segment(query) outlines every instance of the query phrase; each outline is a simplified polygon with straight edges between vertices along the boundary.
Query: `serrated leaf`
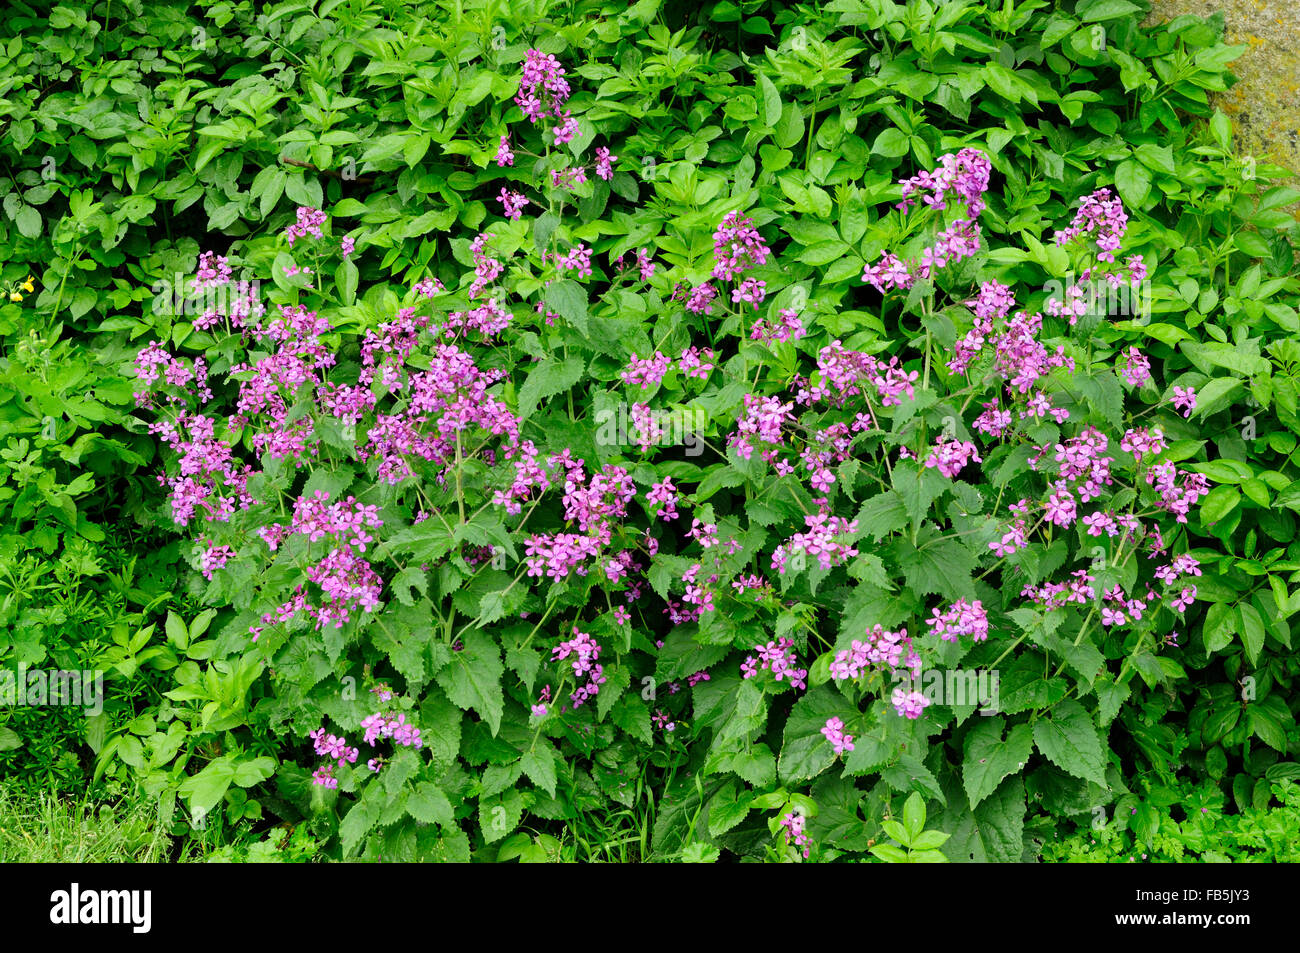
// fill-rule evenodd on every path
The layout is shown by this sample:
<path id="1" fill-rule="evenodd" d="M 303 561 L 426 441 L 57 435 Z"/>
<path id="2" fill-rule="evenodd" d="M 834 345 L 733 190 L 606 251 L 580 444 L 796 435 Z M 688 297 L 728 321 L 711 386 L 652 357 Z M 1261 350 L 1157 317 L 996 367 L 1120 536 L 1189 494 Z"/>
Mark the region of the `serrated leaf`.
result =
<path id="1" fill-rule="evenodd" d="M 546 290 L 544 295 L 547 307 L 562 317 L 585 337 L 588 331 L 588 303 L 586 291 L 574 281 L 566 279 L 553 282 Z"/>
<path id="2" fill-rule="evenodd" d="M 1005 779 L 992 794 L 976 808 L 971 810 L 955 789 L 949 799 L 949 805 L 938 826 L 952 835 L 941 850 L 951 861 L 961 863 L 1015 863 L 1021 861 L 1023 850 L 1023 835 L 1026 804 L 1023 780 L 1014 775 Z M 956 778 L 949 782 L 956 788 Z"/>
<path id="3" fill-rule="evenodd" d="M 826 684 L 810 689 L 794 706 L 786 722 L 778 768 L 781 779 L 786 782 L 806 780 L 815 777 L 827 769 L 835 760 L 833 749 L 821 731 L 829 717 L 851 714 L 850 703 L 837 691 Z"/>
<path id="4" fill-rule="evenodd" d="M 504 705 L 501 677 L 504 669 L 498 647 L 486 633 L 474 631 L 465 635 L 463 649 L 454 653 L 450 663 L 436 675 L 436 679 L 451 701 L 462 709 L 472 709 L 486 720 L 494 736 L 499 731 Z"/>
<path id="5" fill-rule="evenodd" d="M 552 359 L 542 362 L 531 371 L 518 392 L 518 417 L 522 422 L 532 415 L 541 401 L 549 397 L 565 392 L 581 379 L 586 363 L 579 357 L 574 355 L 561 362 Z"/>
<path id="6" fill-rule="evenodd" d="M 963 783 L 972 809 L 995 791 L 1004 778 L 1023 769 L 1033 750 L 1033 733 L 1028 724 L 1016 724 L 1007 737 L 1003 739 L 1004 721 L 1001 717 L 981 719 L 967 734 L 964 741 L 964 757 L 962 771 Z"/>
<path id="7" fill-rule="evenodd" d="M 738 792 L 735 784 L 729 782 L 710 800 L 708 808 L 708 826 L 710 835 L 715 837 L 732 829 L 744 820 L 751 810 L 752 796 L 749 792 L 742 789 Z"/>
<path id="8" fill-rule="evenodd" d="M 856 517 L 861 531 L 869 535 L 873 541 L 878 542 L 907 525 L 908 517 L 906 506 L 902 498 L 897 491 L 891 489 L 868 500 L 863 504 Z"/>
<path id="9" fill-rule="evenodd" d="M 1068 699 L 1059 703 L 1049 712 L 1034 723 L 1033 734 L 1035 744 L 1043 755 L 1067 773 L 1106 786 L 1105 773 L 1106 762 L 1103 745 L 1090 715 L 1076 700 Z"/>
<path id="10" fill-rule="evenodd" d="M 443 827 L 451 827 L 455 821 L 453 806 L 441 788 L 431 782 L 420 782 L 408 796 L 405 803 L 406 810 L 413 818 L 423 823 L 435 823 Z"/>
<path id="11" fill-rule="evenodd" d="M 540 739 L 535 747 L 524 753 L 520 763 L 523 773 L 535 784 L 547 792 L 551 797 L 555 797 L 557 782 L 557 756 L 553 747 L 544 739 Z"/>

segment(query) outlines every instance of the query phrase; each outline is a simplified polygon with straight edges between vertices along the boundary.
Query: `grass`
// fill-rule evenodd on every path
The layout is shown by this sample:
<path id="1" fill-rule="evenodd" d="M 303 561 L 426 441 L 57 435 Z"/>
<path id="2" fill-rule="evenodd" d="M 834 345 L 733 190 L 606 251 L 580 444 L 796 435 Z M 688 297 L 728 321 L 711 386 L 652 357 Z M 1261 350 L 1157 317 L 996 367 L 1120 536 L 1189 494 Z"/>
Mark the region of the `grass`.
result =
<path id="1" fill-rule="evenodd" d="M 140 863 L 196 860 L 192 845 L 181 846 L 178 857 L 178 842 L 162 828 L 156 805 L 143 797 L 124 797 L 114 801 L 96 801 L 84 796 L 69 799 L 48 794 L 22 795 L 0 786 L 0 863 Z"/>

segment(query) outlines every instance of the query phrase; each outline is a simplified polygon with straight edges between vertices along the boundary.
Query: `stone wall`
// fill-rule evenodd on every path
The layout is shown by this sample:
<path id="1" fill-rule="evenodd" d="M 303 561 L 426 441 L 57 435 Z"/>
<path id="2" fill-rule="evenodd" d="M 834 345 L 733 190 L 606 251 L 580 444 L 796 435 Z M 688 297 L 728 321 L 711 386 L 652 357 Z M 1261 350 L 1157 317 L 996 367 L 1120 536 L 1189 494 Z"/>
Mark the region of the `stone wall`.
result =
<path id="1" fill-rule="evenodd" d="M 1287 183 L 1300 188 L 1300 0 L 1152 0 L 1153 8 L 1146 22 L 1154 25 L 1188 13 L 1207 18 L 1217 12 L 1225 14 L 1225 41 L 1250 47 L 1230 68 L 1242 80 L 1225 93 L 1214 95 L 1210 100 L 1233 120 L 1239 147 L 1243 153 L 1283 165 L 1298 175 Z"/>

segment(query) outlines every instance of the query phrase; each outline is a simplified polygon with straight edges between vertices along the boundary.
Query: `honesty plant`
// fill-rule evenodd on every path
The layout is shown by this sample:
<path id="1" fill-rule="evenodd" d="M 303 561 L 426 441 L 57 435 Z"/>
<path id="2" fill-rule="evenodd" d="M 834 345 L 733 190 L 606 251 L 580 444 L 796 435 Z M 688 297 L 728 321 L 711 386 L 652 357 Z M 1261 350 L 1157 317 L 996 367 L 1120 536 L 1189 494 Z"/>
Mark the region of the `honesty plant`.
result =
<path id="1" fill-rule="evenodd" d="M 709 261 L 664 265 L 649 235 L 618 246 L 578 220 L 594 186 L 571 146 L 582 131 L 562 64 L 537 50 L 528 53 L 516 102 L 529 124 L 501 137 L 496 166 L 514 170 L 499 194 L 500 219 L 452 243 L 458 265 L 419 277 L 400 299 L 385 287 L 357 297 L 359 245 L 322 209 L 299 208 L 272 262 L 273 301 L 240 291 L 202 322 L 221 343 L 205 358 L 184 359 L 155 341 L 138 353 L 139 402 L 156 412 L 172 521 L 193 536 L 207 600 L 237 610 L 221 637 L 268 666 L 259 706 L 270 724 L 314 742 L 317 810 L 338 813 L 343 852 L 469 855 L 466 819 L 476 800 L 481 841 L 499 842 L 530 812 L 541 819 L 571 816 L 593 785 L 621 797 L 607 770 L 688 769 L 699 784 L 665 781 L 660 840 L 745 839 L 751 810 L 777 810 L 770 851 L 865 853 L 904 802 L 937 804 L 950 858 L 1019 859 L 1028 791 L 1082 803 L 1107 802 L 1114 777 L 1105 737 L 1136 676 L 1155 681 L 1178 676 L 1172 629 L 1197 595 L 1184 527 L 1208 481 L 1177 466 L 1166 431 L 1197 403 L 1190 387 L 1151 402 L 1152 360 L 1135 348 L 1110 354 L 1078 322 L 1072 293 L 1031 306 L 1032 292 L 1004 282 L 981 225 L 993 170 L 981 151 L 966 147 L 901 183 L 901 203 L 874 223 L 881 253 L 861 274 L 871 306 L 893 315 L 897 337 L 832 337 L 778 264 L 781 239 L 743 206 L 716 216 Z M 1140 257 L 1115 266 L 1128 223 L 1118 198 L 1099 189 L 1054 238 L 1087 281 L 1140 282 L 1148 276 Z M 924 672 L 998 675 L 999 698 L 931 697 Z M 663 440 L 669 419 L 694 421 L 704 454 L 696 458 Z M 206 287 L 234 285 L 230 259 L 205 252 L 197 280 Z M 630 439 L 602 437 L 600 419 L 623 404 Z M 619 157 L 598 146 L 593 174 L 609 181 Z M 380 701 L 359 700 L 346 687 L 360 679 Z"/>

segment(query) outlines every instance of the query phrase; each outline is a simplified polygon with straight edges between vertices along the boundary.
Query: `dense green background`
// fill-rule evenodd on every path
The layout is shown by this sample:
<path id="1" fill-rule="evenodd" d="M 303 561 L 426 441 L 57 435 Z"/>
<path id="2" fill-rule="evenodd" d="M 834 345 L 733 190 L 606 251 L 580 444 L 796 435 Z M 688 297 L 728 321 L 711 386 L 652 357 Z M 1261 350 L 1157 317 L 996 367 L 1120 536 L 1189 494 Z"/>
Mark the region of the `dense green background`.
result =
<path id="1" fill-rule="evenodd" d="M 1275 804 L 1274 785 L 1298 779 L 1291 629 L 1300 575 L 1297 387 L 1300 383 L 1294 221 L 1278 210 L 1298 197 L 1268 181 L 1282 171 L 1233 152 L 1228 122 L 1207 105 L 1207 92 L 1226 88 L 1236 50 L 1218 43 L 1221 24 L 1187 18 L 1143 32 L 1140 5 L 1122 0 L 1001 3 L 851 0 L 795 5 L 762 2 L 374 3 L 358 0 L 201 6 L 136 1 L 47 7 L 13 3 L 4 24 L 0 85 L 0 262 L 7 292 L 31 274 L 37 290 L 0 307 L 0 663 L 107 670 L 109 701 L 102 717 L 39 709 L 0 710 L 0 780 L 18 797 L 85 788 L 163 804 L 164 826 L 207 847 L 282 844 L 286 832 L 267 831 L 293 798 L 255 770 L 201 831 L 171 809 L 186 777 L 233 746 L 255 758 L 291 753 L 259 724 L 230 717 L 219 731 L 182 718 L 162 693 L 174 689 L 179 659 L 208 663 L 204 607 L 182 543 L 158 526 L 155 447 L 133 409 L 130 359 L 154 337 L 196 354 L 210 342 L 166 304 L 171 283 L 193 272 L 200 250 L 241 253 L 254 262 L 300 204 L 328 208 L 356 239 L 362 286 L 405 285 L 430 269 L 454 275 L 466 235 L 485 220 L 508 173 L 493 162 L 524 50 L 533 45 L 561 57 L 575 82 L 573 105 L 628 160 L 580 213 L 602 255 L 653 243 L 668 266 L 685 266 L 708 251 L 721 182 L 747 181 L 790 281 L 811 280 L 810 308 L 833 334 L 889 333 L 885 316 L 860 309 L 868 213 L 894 180 L 965 144 L 992 155 L 997 183 L 984 226 L 994 237 L 1047 239 L 1081 193 L 1113 185 L 1134 219 L 1126 246 L 1153 266 L 1153 323 L 1116 323 L 1114 344 L 1137 343 L 1166 362 L 1166 376 L 1191 368 L 1216 378 L 1194 421 L 1215 452 L 1201 525 L 1201 611 L 1181 673 L 1143 672 L 1149 690 L 1120 716 L 1127 785 L 1141 804 L 1124 836 L 1147 845 L 1174 834 L 1189 805 L 1218 795 L 1230 813 Z M 678 808 L 649 769 L 632 805 L 606 804 L 604 820 L 552 824 L 527 849 L 540 857 L 678 857 L 682 840 L 648 828 Z M 212 659 L 223 715 L 247 710 L 250 685 L 233 660 Z M 1044 842 L 1089 824 L 1090 815 L 1056 804 L 1035 822 Z M 1022 285 L 1043 285 L 1047 253 L 1007 264 Z M 1243 675 L 1256 679 L 1252 705 L 1238 702 Z"/>

